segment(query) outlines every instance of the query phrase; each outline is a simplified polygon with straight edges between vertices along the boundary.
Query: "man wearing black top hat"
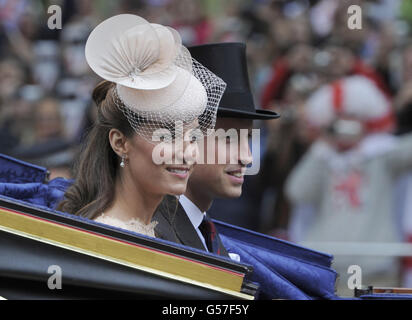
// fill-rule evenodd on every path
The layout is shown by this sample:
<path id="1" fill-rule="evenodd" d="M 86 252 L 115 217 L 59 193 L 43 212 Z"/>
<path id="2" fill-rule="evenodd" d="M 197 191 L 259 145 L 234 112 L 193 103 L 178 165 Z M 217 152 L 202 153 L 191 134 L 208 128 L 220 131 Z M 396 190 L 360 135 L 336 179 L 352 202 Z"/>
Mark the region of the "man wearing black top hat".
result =
<path id="1" fill-rule="evenodd" d="M 224 256 L 230 255 L 232 259 L 238 260 L 234 255 L 228 253 L 223 246 L 211 220 L 206 213 L 215 198 L 235 198 L 240 197 L 242 191 L 243 177 L 246 167 L 252 160 L 248 141 L 238 139 L 239 147 L 235 164 L 231 158 L 230 164 L 197 164 L 189 179 L 186 193 L 179 198 L 176 210 L 165 209 L 167 207 L 172 208 L 177 199 L 171 196 L 167 198 L 154 217 L 158 224 L 155 230 L 158 237 Z M 246 46 L 242 43 L 220 43 L 195 46 L 189 48 L 192 57 L 198 61 L 226 82 L 227 86 L 219 105 L 215 129 L 222 129 L 226 131 L 230 129 L 246 129 L 251 132 L 254 119 L 267 120 L 278 118 L 280 116 L 274 112 L 266 110 L 256 110 L 249 84 L 246 61 Z"/>

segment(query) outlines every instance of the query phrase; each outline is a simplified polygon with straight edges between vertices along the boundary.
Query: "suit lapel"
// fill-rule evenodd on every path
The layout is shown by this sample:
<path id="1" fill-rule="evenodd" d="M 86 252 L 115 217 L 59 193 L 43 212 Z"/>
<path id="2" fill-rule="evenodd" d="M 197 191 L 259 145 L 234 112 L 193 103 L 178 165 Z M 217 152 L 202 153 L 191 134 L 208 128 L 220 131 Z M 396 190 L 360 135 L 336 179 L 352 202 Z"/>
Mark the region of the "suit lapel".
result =
<path id="1" fill-rule="evenodd" d="M 205 248 L 195 229 L 186 213 L 183 208 L 179 202 L 175 217 L 175 220 L 173 226 L 176 234 L 180 240 L 184 245 L 190 246 L 201 250 L 205 250 Z"/>
<path id="2" fill-rule="evenodd" d="M 155 228 L 155 232 L 157 237 L 162 239 L 192 247 L 202 250 L 205 250 L 204 246 L 191 222 L 179 201 L 176 209 L 176 197 L 167 195 L 162 204 L 155 213 L 153 220 L 157 221 L 158 223 Z"/>
<path id="3" fill-rule="evenodd" d="M 181 243 L 178 238 L 173 227 L 171 222 L 173 214 L 175 210 L 177 201 L 175 197 L 167 195 L 163 200 L 161 204 L 157 209 L 153 217 L 153 221 L 157 221 L 157 226 L 156 224 L 155 231 L 156 237 L 173 242 Z"/>
<path id="4" fill-rule="evenodd" d="M 190 220 L 184 209 L 179 202 L 176 211 L 174 210 L 176 206 L 176 198 L 173 196 L 166 196 L 165 202 L 158 209 L 155 214 L 153 219 L 158 222 L 155 231 L 158 238 L 178 243 L 198 249 L 206 251 L 206 250 L 196 230 Z M 222 256 L 228 256 L 228 254 L 222 243 L 218 233 L 216 235 L 218 240 L 220 251 Z"/>
<path id="5" fill-rule="evenodd" d="M 157 226 L 156 224 L 155 231 L 156 237 L 161 238 L 159 239 L 167 240 L 172 242 L 181 243 L 178 239 L 178 238 L 170 224 L 169 220 L 168 219 L 168 213 L 163 211 L 164 210 L 158 210 L 155 214 L 153 220 L 157 222 Z"/>

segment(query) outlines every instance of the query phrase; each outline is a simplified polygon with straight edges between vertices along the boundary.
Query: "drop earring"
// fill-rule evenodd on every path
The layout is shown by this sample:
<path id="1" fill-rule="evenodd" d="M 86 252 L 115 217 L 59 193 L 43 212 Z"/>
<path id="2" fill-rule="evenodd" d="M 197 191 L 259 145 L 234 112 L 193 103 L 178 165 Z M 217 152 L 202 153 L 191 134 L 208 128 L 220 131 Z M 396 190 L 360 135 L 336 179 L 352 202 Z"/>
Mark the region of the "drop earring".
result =
<path id="1" fill-rule="evenodd" d="M 120 163 L 120 167 L 124 168 L 125 166 L 125 155 L 122 155 L 122 159 Z"/>

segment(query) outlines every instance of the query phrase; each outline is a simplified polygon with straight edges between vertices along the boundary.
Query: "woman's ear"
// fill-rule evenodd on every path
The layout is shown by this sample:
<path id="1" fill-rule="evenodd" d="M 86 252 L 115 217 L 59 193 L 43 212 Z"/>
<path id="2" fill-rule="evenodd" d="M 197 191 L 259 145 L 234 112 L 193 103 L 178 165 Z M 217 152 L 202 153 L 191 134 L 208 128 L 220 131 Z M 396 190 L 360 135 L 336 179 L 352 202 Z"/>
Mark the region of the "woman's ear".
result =
<path id="1" fill-rule="evenodd" d="M 120 157 L 121 157 L 128 154 L 129 145 L 128 145 L 126 136 L 119 130 L 114 128 L 109 131 L 109 141 L 112 148 L 115 153 Z"/>

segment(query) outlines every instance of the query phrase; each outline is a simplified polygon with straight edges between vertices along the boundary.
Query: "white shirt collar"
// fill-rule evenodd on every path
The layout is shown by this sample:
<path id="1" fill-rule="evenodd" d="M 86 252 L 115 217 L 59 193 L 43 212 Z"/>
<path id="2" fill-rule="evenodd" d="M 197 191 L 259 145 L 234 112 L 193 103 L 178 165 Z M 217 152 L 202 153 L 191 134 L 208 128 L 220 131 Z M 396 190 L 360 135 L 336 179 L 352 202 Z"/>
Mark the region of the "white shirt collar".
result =
<path id="1" fill-rule="evenodd" d="M 206 212 L 202 212 L 191 200 L 189 200 L 186 196 L 182 195 L 179 197 L 179 201 L 189 218 L 191 222 L 195 228 L 198 228 L 202 222 Z"/>
<path id="2" fill-rule="evenodd" d="M 200 224 L 201 224 L 206 213 L 201 211 L 194 203 L 185 196 L 181 195 L 179 198 L 179 201 L 187 215 L 192 224 L 195 228 L 203 244 L 207 251 L 208 251 L 207 246 L 205 242 L 205 240 L 202 234 L 199 229 Z M 240 257 L 238 254 L 234 253 L 228 253 L 231 259 L 237 262 L 240 262 Z"/>

